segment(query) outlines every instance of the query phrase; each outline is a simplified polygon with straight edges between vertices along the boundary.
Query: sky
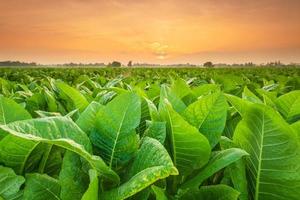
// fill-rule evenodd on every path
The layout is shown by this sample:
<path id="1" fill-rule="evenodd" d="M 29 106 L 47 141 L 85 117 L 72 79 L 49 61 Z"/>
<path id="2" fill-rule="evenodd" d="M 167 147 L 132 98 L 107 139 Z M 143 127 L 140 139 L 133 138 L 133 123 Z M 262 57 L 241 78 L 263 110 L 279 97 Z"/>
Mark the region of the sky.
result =
<path id="1" fill-rule="evenodd" d="M 33 61 L 44 64 L 48 64 L 72 62 L 108 62 L 116 60 L 126 63 L 130 60 L 134 62 L 142 62 L 163 64 L 184 63 L 200 64 L 206 61 L 211 61 L 215 63 L 237 63 L 250 62 L 261 63 L 278 60 L 286 63 L 295 62 L 300 63 L 300 0 L 262 0 L 258 1 L 242 0 L 51 0 L 47 1 L 35 0 L 0 0 L 0 60 L 8 60 Z"/>

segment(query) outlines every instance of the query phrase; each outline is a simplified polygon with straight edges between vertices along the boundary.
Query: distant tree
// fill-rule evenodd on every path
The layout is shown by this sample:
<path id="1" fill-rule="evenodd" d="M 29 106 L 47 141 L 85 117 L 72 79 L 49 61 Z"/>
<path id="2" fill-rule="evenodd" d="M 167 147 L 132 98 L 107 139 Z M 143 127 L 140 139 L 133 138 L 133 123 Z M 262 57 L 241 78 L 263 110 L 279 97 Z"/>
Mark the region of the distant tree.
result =
<path id="1" fill-rule="evenodd" d="M 202 65 L 205 67 L 209 68 L 213 68 L 214 66 L 212 62 L 206 62 Z"/>
<path id="2" fill-rule="evenodd" d="M 129 61 L 127 66 L 130 67 L 132 67 L 132 61 Z"/>
<path id="3" fill-rule="evenodd" d="M 108 64 L 107 66 L 110 67 L 121 67 L 121 63 L 117 61 L 113 61 L 113 62 Z"/>

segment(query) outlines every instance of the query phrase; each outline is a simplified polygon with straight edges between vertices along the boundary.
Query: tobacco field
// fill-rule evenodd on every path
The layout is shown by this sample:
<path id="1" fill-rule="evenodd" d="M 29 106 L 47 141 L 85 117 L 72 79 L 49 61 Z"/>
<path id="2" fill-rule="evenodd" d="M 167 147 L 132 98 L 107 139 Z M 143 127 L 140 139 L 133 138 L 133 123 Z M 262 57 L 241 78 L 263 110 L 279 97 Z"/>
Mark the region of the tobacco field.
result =
<path id="1" fill-rule="evenodd" d="M 300 68 L 279 69 L 271 68 L 255 68 L 253 69 L 0 69 L 0 200 L 120 200 L 124 199 L 137 200 L 294 200 L 300 199 Z"/>

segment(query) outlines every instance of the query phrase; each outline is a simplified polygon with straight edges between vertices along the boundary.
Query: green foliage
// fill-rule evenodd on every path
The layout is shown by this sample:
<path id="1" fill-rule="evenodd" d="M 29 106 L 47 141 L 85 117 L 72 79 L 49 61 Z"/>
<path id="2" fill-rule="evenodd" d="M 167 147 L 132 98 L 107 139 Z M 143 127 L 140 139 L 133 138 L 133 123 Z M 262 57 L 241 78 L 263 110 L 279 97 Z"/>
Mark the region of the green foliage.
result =
<path id="1" fill-rule="evenodd" d="M 243 69 L 141 69 L 106 68 L 102 69 L 37 69 L 33 70 L 9 69 L 0 69 L 0 200 L 7 200 L 59 200 L 121 200 L 125 199 L 138 200 L 180 200 L 204 199 L 209 200 L 265 200 L 274 199 L 299 200 L 300 188 L 300 95 L 300 70 L 296 68 L 280 69 L 267 68 Z"/>

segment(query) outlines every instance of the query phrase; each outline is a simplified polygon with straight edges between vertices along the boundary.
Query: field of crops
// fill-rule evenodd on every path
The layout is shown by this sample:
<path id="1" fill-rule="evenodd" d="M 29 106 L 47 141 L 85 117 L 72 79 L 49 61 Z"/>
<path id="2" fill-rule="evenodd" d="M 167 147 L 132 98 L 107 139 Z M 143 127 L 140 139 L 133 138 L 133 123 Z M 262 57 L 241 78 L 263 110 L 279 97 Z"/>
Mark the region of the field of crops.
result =
<path id="1" fill-rule="evenodd" d="M 169 199 L 196 200 L 300 200 L 300 68 L 255 68 L 253 69 L 0 69 L 0 200 L 99 200 L 119 200 L 123 199 L 146 200 L 165 200 Z"/>

